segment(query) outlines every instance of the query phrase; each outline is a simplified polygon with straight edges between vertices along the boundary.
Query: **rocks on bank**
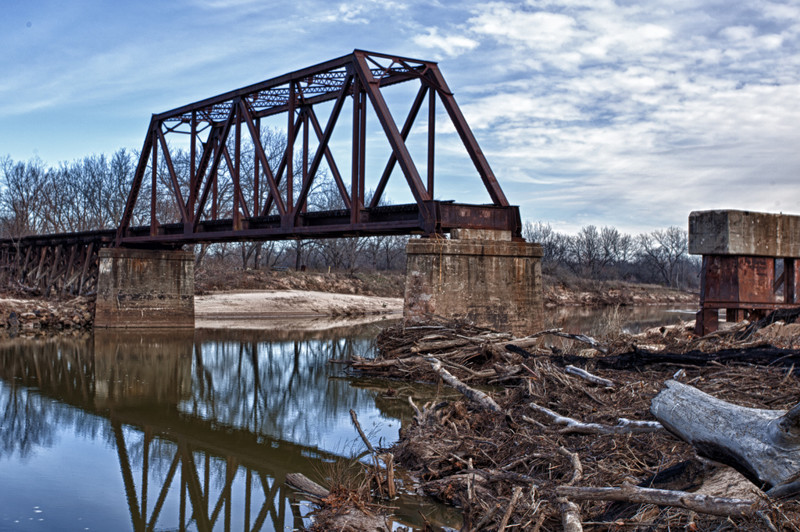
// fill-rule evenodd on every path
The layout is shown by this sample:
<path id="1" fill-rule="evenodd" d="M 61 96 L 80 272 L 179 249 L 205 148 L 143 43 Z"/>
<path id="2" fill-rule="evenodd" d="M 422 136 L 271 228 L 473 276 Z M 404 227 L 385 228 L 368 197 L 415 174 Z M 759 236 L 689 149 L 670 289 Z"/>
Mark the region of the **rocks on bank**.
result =
<path id="1" fill-rule="evenodd" d="M 69 330 L 83 330 L 91 328 L 93 321 L 93 314 L 94 300 L 84 297 L 79 297 L 67 300 L 18 299 L 6 297 L 0 299 L 0 321 L 8 334 L 23 333 L 42 333 Z"/>

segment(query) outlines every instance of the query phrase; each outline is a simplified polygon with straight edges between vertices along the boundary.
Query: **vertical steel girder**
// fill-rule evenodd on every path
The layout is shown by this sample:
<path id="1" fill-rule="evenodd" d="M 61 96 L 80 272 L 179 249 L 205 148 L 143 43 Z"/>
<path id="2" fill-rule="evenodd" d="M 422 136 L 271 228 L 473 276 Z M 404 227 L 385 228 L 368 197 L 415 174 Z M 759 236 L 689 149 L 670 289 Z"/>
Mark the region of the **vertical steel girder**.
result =
<path id="1" fill-rule="evenodd" d="M 515 237 L 520 237 L 518 208 L 510 206 L 436 63 L 357 50 L 352 54 L 152 116 L 116 239 L 116 244 L 153 246 L 228 240 L 246 240 L 449 231 L 451 222 L 461 226 L 511 230 Z M 493 204 L 478 206 L 463 205 L 442 219 L 442 207 L 433 199 L 436 104 L 442 104 Z M 372 183 L 367 174 L 367 115 L 374 114 L 392 151 L 381 175 Z M 332 136 L 347 101 L 353 101 L 349 188 L 344 182 L 331 145 Z M 346 211 L 310 211 L 309 197 L 318 181 L 324 161 Z M 426 97 L 428 101 L 426 174 L 424 182 L 406 143 Z M 286 144 L 278 165 L 270 161 L 262 141 L 262 119 L 286 114 Z M 420 88 L 400 128 L 389 108 L 383 89 L 403 82 L 417 82 Z M 403 209 L 380 210 L 388 180 L 396 166 L 401 170 L 414 202 Z M 189 135 L 189 159 L 182 175 L 177 171 L 171 138 L 180 134 Z M 252 181 L 245 182 L 242 166 L 245 141 L 253 155 Z M 318 109 L 327 102 L 330 108 L 325 127 L 320 124 Z M 141 194 L 149 170 L 149 207 Z M 220 174 L 225 169 L 228 175 L 221 190 Z M 366 199 L 368 187 L 375 192 Z"/>

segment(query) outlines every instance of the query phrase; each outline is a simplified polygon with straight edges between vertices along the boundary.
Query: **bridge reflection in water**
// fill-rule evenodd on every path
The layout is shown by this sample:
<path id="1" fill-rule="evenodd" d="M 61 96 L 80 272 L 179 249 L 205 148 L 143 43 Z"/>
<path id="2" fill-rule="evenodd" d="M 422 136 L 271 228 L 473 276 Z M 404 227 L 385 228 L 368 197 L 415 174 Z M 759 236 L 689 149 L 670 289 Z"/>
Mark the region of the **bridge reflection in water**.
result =
<path id="1" fill-rule="evenodd" d="M 402 408 L 379 409 L 382 402 L 375 391 L 351 386 L 347 380 L 332 378 L 329 360 L 370 353 L 374 332 L 290 337 L 268 342 L 263 331 L 195 331 L 131 333 L 98 331 L 93 338 L 33 340 L 7 340 L 0 343 L 0 474 L 7 491 L 18 481 L 3 474 L 10 464 L 35 462 L 38 452 L 49 448 L 63 465 L 49 473 L 53 477 L 22 483 L 34 491 L 71 473 L 75 477 L 75 492 L 83 492 L 80 482 L 90 483 L 113 500 L 122 489 L 133 530 L 177 529 L 282 530 L 304 524 L 297 505 L 290 503 L 290 490 L 283 485 L 287 472 L 300 472 L 319 480 L 329 462 L 350 454 L 355 436 L 349 422 L 349 409 L 356 409 L 364 425 L 376 427 L 372 437 L 396 438 Z M 114 448 L 122 479 L 102 484 L 109 474 L 72 473 L 70 445 L 60 445 L 70 431 L 94 442 L 99 457 L 107 446 Z M 58 492 L 60 506 L 85 505 L 84 515 L 100 503 Z M 46 513 L 50 526 L 74 527 L 55 509 Z M 3 490 L 0 486 L 0 519 L 13 522 L 15 508 L 3 508 Z M 114 529 L 113 523 L 100 522 L 97 526 Z M 0 529 L 10 524 L 0 520 Z"/>

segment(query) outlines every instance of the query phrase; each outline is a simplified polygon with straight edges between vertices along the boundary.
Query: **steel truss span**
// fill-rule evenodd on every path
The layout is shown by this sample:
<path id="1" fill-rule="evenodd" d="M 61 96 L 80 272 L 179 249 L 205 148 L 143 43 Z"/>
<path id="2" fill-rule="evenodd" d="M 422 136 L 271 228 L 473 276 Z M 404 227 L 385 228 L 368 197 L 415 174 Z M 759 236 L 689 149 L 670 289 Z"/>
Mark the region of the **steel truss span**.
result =
<path id="1" fill-rule="evenodd" d="M 454 227 L 509 230 L 518 239 L 521 229 L 518 207 L 510 206 L 435 62 L 356 50 L 352 54 L 152 116 L 145 138 L 122 220 L 116 234 L 115 245 L 145 247 L 175 246 L 200 242 L 263 240 L 395 234 L 427 234 L 448 232 Z M 477 205 L 434 201 L 434 164 L 436 113 L 441 104 L 452 127 L 456 131 L 492 203 Z M 367 175 L 367 117 L 370 107 L 380 125 L 379 136 L 385 137 L 391 150 L 381 174 Z M 416 84 L 417 91 L 400 126 L 393 117 L 383 92 L 387 87 L 402 83 Z M 406 143 L 413 128 L 419 135 L 418 114 L 427 104 L 427 154 L 425 175 L 421 175 Z M 413 203 L 393 206 L 382 205 L 388 180 L 397 166 L 413 198 Z M 278 151 L 263 141 L 269 125 L 278 121 L 286 134 Z M 338 122 L 347 122 L 349 148 L 330 142 Z M 324 180 L 333 197 L 324 206 L 312 199 Z M 341 119 L 346 106 L 352 109 L 352 119 Z M 337 163 L 345 164 L 351 174 L 347 177 Z"/>

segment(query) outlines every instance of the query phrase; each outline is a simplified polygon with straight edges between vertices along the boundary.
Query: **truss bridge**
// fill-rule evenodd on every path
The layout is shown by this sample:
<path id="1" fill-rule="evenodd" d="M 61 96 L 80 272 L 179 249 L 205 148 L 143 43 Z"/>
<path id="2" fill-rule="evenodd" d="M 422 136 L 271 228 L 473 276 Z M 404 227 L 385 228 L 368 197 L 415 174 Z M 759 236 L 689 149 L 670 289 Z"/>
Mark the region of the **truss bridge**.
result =
<path id="1" fill-rule="evenodd" d="M 112 247 L 165 250 L 201 243 L 405 234 L 431 235 L 448 233 L 455 228 L 503 230 L 520 240 L 521 225 L 518 207 L 510 206 L 436 62 L 357 50 L 351 54 L 151 116 L 119 227 L 108 230 L 2 239 L 0 243 L 0 265 L 10 283 L 40 293 L 85 294 L 96 291 L 99 249 Z M 477 204 L 435 200 L 436 130 L 455 131 L 474 169 L 474 175 L 462 177 L 465 188 L 483 188 L 490 202 Z M 412 199 L 410 203 L 390 204 L 385 195 L 391 179 Z M 406 88 L 402 95 L 386 93 L 402 83 Z M 378 125 L 367 131 L 368 116 Z"/>

